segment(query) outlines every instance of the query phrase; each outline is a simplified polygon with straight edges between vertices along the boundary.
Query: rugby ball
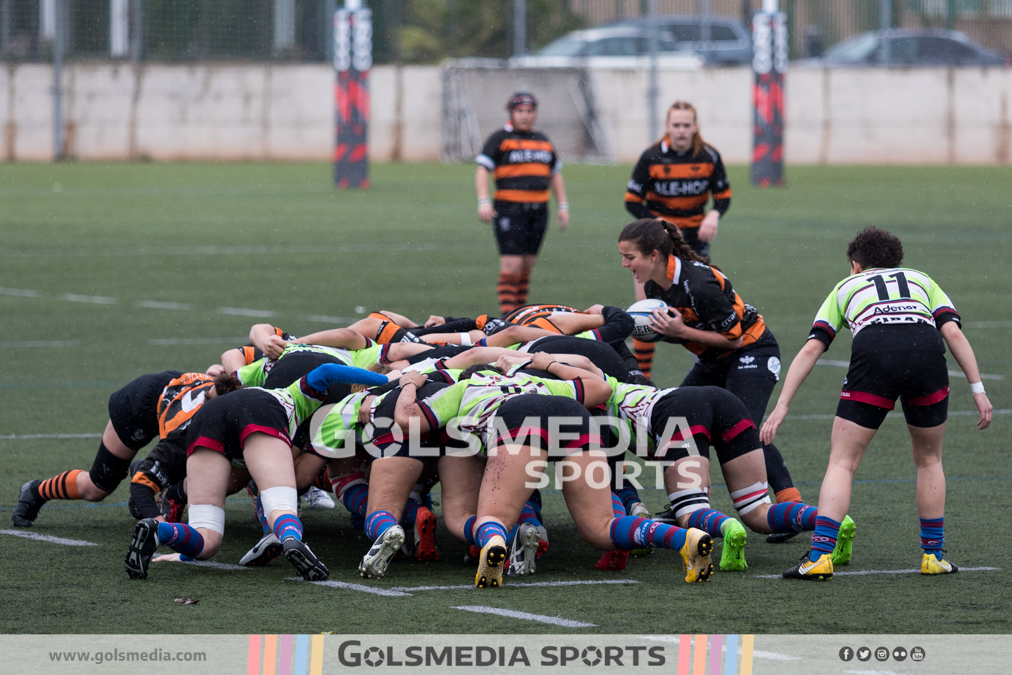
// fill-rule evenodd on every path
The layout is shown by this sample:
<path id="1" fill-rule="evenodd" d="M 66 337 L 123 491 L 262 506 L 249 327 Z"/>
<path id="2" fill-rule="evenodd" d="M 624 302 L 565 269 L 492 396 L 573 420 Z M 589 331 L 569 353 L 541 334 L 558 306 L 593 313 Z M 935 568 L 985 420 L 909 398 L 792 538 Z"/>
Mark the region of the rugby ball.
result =
<path id="1" fill-rule="evenodd" d="M 663 336 L 651 329 L 651 316 L 657 309 L 666 310 L 668 306 L 662 299 L 647 299 L 636 302 L 625 311 L 634 319 L 634 327 L 631 336 L 635 339 L 644 342 L 654 342 L 660 340 Z"/>

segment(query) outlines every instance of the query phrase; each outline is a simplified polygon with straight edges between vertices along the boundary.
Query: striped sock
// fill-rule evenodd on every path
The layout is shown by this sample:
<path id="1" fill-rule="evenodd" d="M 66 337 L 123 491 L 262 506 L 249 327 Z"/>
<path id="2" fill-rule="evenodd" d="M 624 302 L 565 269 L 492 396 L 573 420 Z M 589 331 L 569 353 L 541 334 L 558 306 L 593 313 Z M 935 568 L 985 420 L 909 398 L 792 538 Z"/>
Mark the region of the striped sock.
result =
<path id="1" fill-rule="evenodd" d="M 613 510 L 613 514 L 615 518 L 621 518 L 627 515 L 626 508 L 620 496 L 613 492 L 611 498 Z"/>
<path id="2" fill-rule="evenodd" d="M 500 272 L 497 289 L 499 306 L 501 315 L 505 315 L 518 307 L 518 293 L 521 276 Z"/>
<path id="3" fill-rule="evenodd" d="M 371 540 L 375 541 L 381 537 L 384 533 L 392 527 L 398 524 L 397 520 L 391 512 L 379 510 L 374 512 L 367 517 L 365 524 L 365 531 L 367 535 Z"/>
<path id="4" fill-rule="evenodd" d="M 262 534 L 265 535 L 271 531 L 266 515 L 263 508 L 261 497 L 258 495 L 254 502 L 255 514 L 262 527 Z"/>
<path id="5" fill-rule="evenodd" d="M 283 542 L 292 537 L 298 541 L 302 541 L 303 528 L 301 522 L 297 516 L 288 514 L 284 514 L 276 518 L 273 528 L 275 534 L 278 539 Z"/>
<path id="6" fill-rule="evenodd" d="M 504 526 L 500 523 L 493 521 L 488 521 L 483 523 L 477 528 L 476 539 L 476 545 L 482 548 L 495 536 L 501 536 L 505 542 L 508 534 Z"/>
<path id="7" fill-rule="evenodd" d="M 821 516 L 816 516 L 816 526 L 812 536 L 812 548 L 809 554 L 810 561 L 815 562 L 824 554 L 831 554 L 835 547 L 841 523 L 827 517 Z"/>
<path id="8" fill-rule="evenodd" d="M 793 487 L 783 488 L 775 493 L 776 500 L 778 504 L 788 502 L 801 502 L 802 500 L 800 493 L 797 488 L 792 486 Z"/>
<path id="9" fill-rule="evenodd" d="M 366 511 L 368 500 L 368 484 L 356 484 L 345 490 L 341 496 L 341 501 L 350 513 L 358 515 L 364 516 Z"/>
<path id="10" fill-rule="evenodd" d="M 464 537 L 466 542 L 470 545 L 477 545 L 474 535 L 474 525 L 477 518 L 476 515 L 472 515 L 465 521 L 464 528 Z"/>
<path id="11" fill-rule="evenodd" d="M 627 511 L 636 503 L 642 501 L 635 487 L 628 485 L 623 487 L 614 494 L 618 495 Z"/>
<path id="12" fill-rule="evenodd" d="M 633 352 L 637 362 L 639 369 L 645 377 L 650 378 L 651 374 L 655 347 L 654 343 L 640 341 L 633 338 Z"/>
<path id="13" fill-rule="evenodd" d="M 516 297 L 516 302 L 518 306 L 522 306 L 526 305 L 529 292 L 530 282 L 532 271 L 530 268 L 523 268 L 518 278 L 518 283 Z"/>
<path id="14" fill-rule="evenodd" d="M 920 545 L 924 552 L 929 554 L 933 554 L 938 560 L 942 560 L 942 548 L 944 544 L 944 517 L 934 519 L 920 519 Z"/>
<path id="15" fill-rule="evenodd" d="M 812 506 L 799 502 L 791 502 L 777 503 L 770 507 L 767 513 L 767 523 L 774 533 L 789 533 L 815 530 L 818 511 L 817 507 Z"/>
<path id="16" fill-rule="evenodd" d="M 522 510 L 517 522 L 518 525 L 528 522 L 536 526 L 542 525 L 540 515 L 531 501 L 528 501 Z"/>
<path id="17" fill-rule="evenodd" d="M 199 531 L 187 524 L 181 523 L 158 523 L 158 535 L 159 543 L 169 546 L 173 550 L 181 554 L 192 558 L 198 555 L 204 547 L 204 540 Z"/>
<path id="18" fill-rule="evenodd" d="M 706 532 L 713 537 L 722 537 L 722 531 L 721 526 L 731 519 L 726 515 L 713 509 L 701 509 L 691 513 L 687 523 L 689 527 L 700 529 Z"/>
<path id="19" fill-rule="evenodd" d="M 632 550 L 645 547 L 656 548 L 680 549 L 685 543 L 687 530 L 679 527 L 665 524 L 645 518 L 628 516 L 613 519 L 610 526 L 610 539 L 617 550 Z"/>
<path id="20" fill-rule="evenodd" d="M 78 470 L 71 470 L 62 473 L 52 478 L 41 482 L 36 491 L 35 496 L 44 500 L 75 500 L 80 498 L 77 486 L 77 479 L 78 475 L 85 472 Z"/>

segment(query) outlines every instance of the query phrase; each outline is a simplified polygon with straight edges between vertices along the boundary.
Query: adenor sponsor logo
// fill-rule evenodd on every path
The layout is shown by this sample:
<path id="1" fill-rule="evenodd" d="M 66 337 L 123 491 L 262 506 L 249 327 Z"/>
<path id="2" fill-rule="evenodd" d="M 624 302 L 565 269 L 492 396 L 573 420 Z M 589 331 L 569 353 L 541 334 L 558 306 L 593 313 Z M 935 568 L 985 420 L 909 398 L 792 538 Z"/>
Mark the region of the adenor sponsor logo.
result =
<path id="1" fill-rule="evenodd" d="M 597 667 L 661 667 L 667 663 L 664 646 L 615 645 L 591 646 L 582 649 L 571 645 L 547 645 L 537 649 L 528 649 L 523 646 L 443 645 L 423 644 L 404 646 L 382 645 L 364 645 L 360 640 L 346 640 L 341 643 L 337 654 L 341 665 L 348 668 L 409 667 L 522 667 L 549 666 L 582 669 Z"/>

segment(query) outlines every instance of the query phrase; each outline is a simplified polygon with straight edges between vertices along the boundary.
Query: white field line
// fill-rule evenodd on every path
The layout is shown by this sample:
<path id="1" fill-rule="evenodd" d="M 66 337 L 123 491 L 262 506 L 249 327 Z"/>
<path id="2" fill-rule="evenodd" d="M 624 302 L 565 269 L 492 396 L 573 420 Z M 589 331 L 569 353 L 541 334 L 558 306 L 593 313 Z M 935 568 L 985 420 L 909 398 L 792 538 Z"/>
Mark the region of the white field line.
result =
<path id="1" fill-rule="evenodd" d="M 413 597 L 409 594 L 392 589 L 387 589 L 369 586 L 361 584 L 329 580 L 327 581 L 319 581 L 307 582 L 316 585 L 346 590 L 350 590 L 388 597 Z M 300 577 L 292 577 L 288 580 L 299 581 L 303 581 Z"/>
<path id="2" fill-rule="evenodd" d="M 77 439 L 100 438 L 104 435 L 100 433 L 79 433 L 77 434 L 36 434 L 18 435 L 14 434 L 6 435 L 0 435 L 0 440 L 23 440 L 46 439 Z"/>
<path id="3" fill-rule="evenodd" d="M 276 316 L 275 312 L 267 310 L 262 310 L 242 308 L 224 307 L 219 307 L 217 311 L 223 314 L 254 317 L 261 318 L 268 318 Z"/>
<path id="4" fill-rule="evenodd" d="M 0 342 L 0 348 L 4 349 L 39 348 L 54 348 L 75 347 L 80 346 L 80 341 L 74 340 L 69 341 L 40 341 Z"/>
<path id="5" fill-rule="evenodd" d="M 505 584 L 502 588 L 533 587 L 557 587 L 587 585 L 626 585 L 640 583 L 636 580 L 593 580 L 538 582 L 512 583 Z M 395 587 L 388 590 L 408 593 L 413 592 L 439 590 L 464 590 L 474 588 L 473 584 L 465 584 L 461 585 L 431 586 Z"/>
<path id="6" fill-rule="evenodd" d="M 243 344 L 248 341 L 248 337 L 219 337 L 221 338 L 214 337 L 210 338 L 182 338 L 160 339 L 152 339 L 148 340 L 148 346 L 197 345 L 226 343 L 227 344 Z"/>
<path id="7" fill-rule="evenodd" d="M 855 576 L 876 575 L 883 574 L 887 575 L 920 573 L 920 568 L 909 568 L 911 569 L 889 570 L 868 570 L 856 571 L 834 572 L 833 576 Z M 965 572 L 984 571 L 996 571 L 1002 569 L 995 567 L 959 567 L 959 573 Z M 754 578 L 773 579 L 780 579 L 783 575 L 758 575 Z"/>
<path id="8" fill-rule="evenodd" d="M 851 362 L 842 360 L 821 359 L 816 362 L 816 366 L 827 366 L 834 367 L 849 368 Z M 1005 380 L 1004 376 L 995 374 L 980 374 L 981 379 L 992 380 Z M 951 370 L 947 371 L 950 376 L 965 377 L 963 371 Z"/>
<path id="9" fill-rule="evenodd" d="M 1012 321 L 997 321 L 995 322 L 969 322 L 965 324 L 967 327 L 978 328 L 1012 328 Z"/>
<path id="10" fill-rule="evenodd" d="M 801 657 L 759 650 L 754 650 L 753 655 L 755 658 L 778 661 L 786 661 L 801 660 Z M 639 638 L 654 641 L 679 644 L 680 640 L 680 636 L 660 635 L 641 635 Z M 727 650 L 727 643 L 723 642 L 721 650 L 725 654 Z M 740 643 L 737 653 L 741 653 Z M 695 644 L 694 637 L 691 643 Z"/>
<path id="11" fill-rule="evenodd" d="M 222 563 L 213 561 L 195 560 L 187 561 L 183 564 L 216 569 L 229 570 L 249 570 L 252 568 L 234 564 Z"/>
<path id="12" fill-rule="evenodd" d="M 0 295 L 5 295 L 23 297 L 41 297 L 42 293 L 40 291 L 20 289 L 0 288 Z"/>
<path id="13" fill-rule="evenodd" d="M 116 304 L 117 300 L 116 298 L 101 296 L 92 296 L 66 293 L 58 296 L 61 299 L 67 301 L 109 305 Z"/>
<path id="14" fill-rule="evenodd" d="M 455 606 L 450 608 L 471 612 L 489 614 L 506 617 L 537 622 L 571 628 L 583 628 L 596 627 L 595 624 L 548 616 L 492 607 L 466 605 L 464 606 Z"/>
<path id="15" fill-rule="evenodd" d="M 0 530 L 0 534 L 4 534 L 23 538 L 68 546 L 75 546 L 79 547 L 88 546 L 99 546 L 95 543 L 81 540 L 70 539 L 41 534 L 16 530 Z"/>
<path id="16" fill-rule="evenodd" d="M 139 307 L 155 309 L 189 311 L 193 309 L 193 305 L 188 303 L 165 302 L 159 301 L 142 301 L 144 300 L 135 302 L 135 306 Z"/>
<path id="17" fill-rule="evenodd" d="M 835 414 L 810 414 L 808 415 L 788 415 L 786 419 L 803 420 L 827 420 L 835 418 Z M 979 411 L 973 410 L 974 411 L 967 410 L 965 411 L 948 411 L 948 416 L 979 416 Z M 997 409 L 993 411 L 993 415 L 1005 415 L 1012 414 L 1012 409 Z M 886 417 L 903 417 L 903 412 L 889 412 Z"/>

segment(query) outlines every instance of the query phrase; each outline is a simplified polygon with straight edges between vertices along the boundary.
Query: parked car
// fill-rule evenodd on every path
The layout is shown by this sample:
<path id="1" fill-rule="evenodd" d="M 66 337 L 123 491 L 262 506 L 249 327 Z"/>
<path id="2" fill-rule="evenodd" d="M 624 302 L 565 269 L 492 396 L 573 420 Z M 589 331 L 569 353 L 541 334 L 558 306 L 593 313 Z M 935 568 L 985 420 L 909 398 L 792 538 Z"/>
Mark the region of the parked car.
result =
<path id="1" fill-rule="evenodd" d="M 704 23 L 699 16 L 685 15 L 661 15 L 656 17 L 655 22 L 659 29 L 672 35 L 676 42 L 675 50 L 696 54 L 708 64 L 715 65 L 749 65 L 753 57 L 752 43 L 750 30 L 740 22 L 730 18 L 711 16 Z M 618 22 L 608 25 L 615 26 L 633 26 L 646 29 L 651 20 L 645 16 Z M 709 26 L 709 40 L 704 40 L 704 32 Z"/>
<path id="2" fill-rule="evenodd" d="M 646 28 L 634 26 L 614 26 L 570 32 L 531 55 L 509 59 L 511 65 L 525 67 L 570 67 L 589 66 L 607 68 L 644 68 L 649 66 L 649 34 Z M 678 49 L 676 41 L 670 33 L 658 31 L 658 66 L 665 68 L 694 69 L 703 66 L 703 60 L 695 55 Z"/>
<path id="3" fill-rule="evenodd" d="M 896 29 L 888 31 L 869 31 L 839 42 L 830 48 L 819 58 L 798 60 L 791 63 L 792 68 L 874 67 L 880 66 L 941 67 L 971 67 L 1011 65 L 1006 58 L 972 41 L 962 32 L 948 30 L 922 29 Z M 884 46 L 888 44 L 888 59 Z"/>

